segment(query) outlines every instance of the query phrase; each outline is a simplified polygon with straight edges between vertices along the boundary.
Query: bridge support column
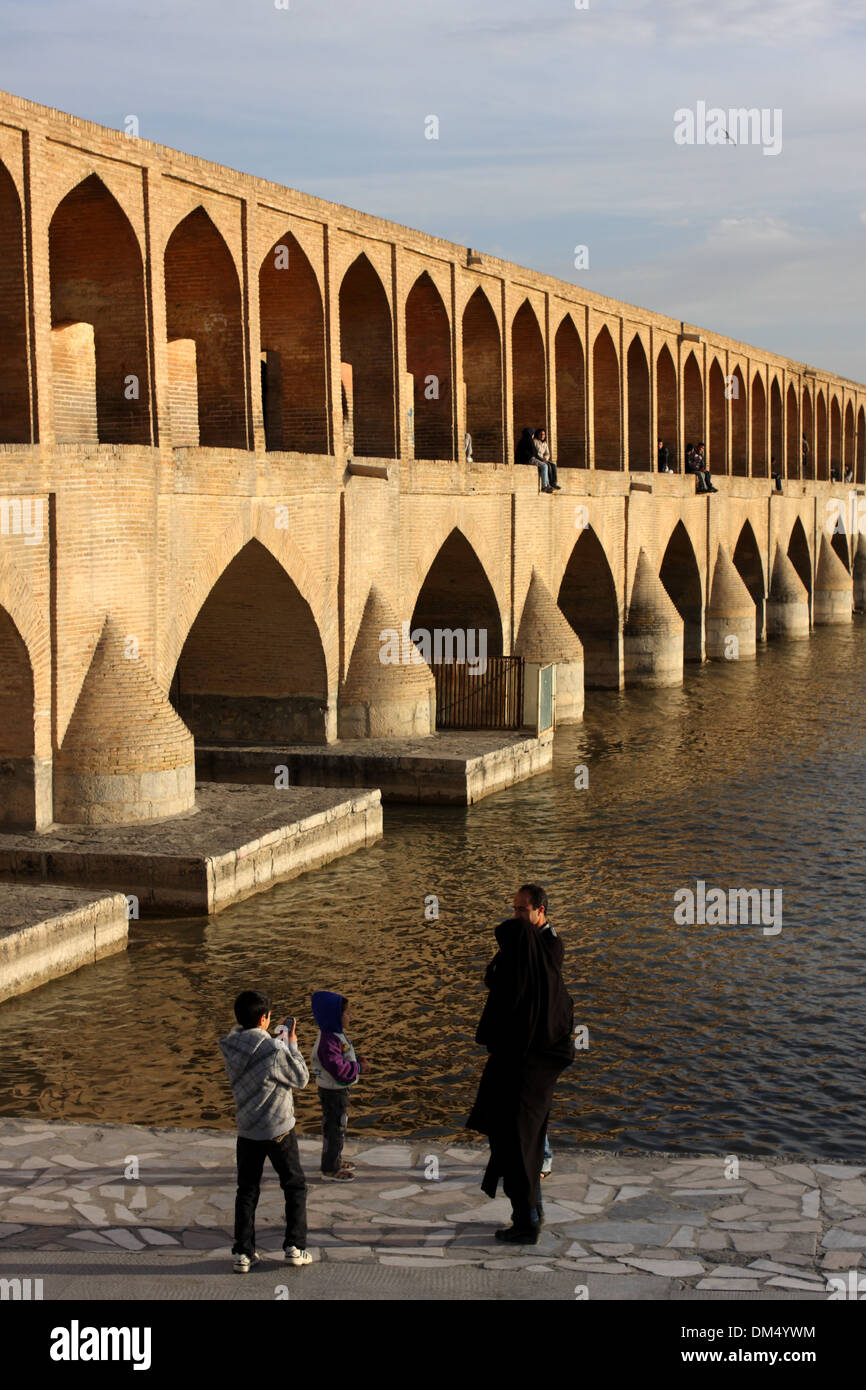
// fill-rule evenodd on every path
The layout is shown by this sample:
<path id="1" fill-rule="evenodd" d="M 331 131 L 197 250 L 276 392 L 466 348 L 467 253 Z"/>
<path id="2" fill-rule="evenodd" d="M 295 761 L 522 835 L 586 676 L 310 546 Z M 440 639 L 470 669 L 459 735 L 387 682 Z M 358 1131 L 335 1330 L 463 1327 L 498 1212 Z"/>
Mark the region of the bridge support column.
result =
<path id="1" fill-rule="evenodd" d="M 338 734 L 341 739 L 414 737 L 435 733 L 436 709 L 435 684 L 431 670 L 409 638 L 409 624 L 400 622 L 377 588 L 373 585 L 368 596 L 346 677 L 340 692 L 338 710 Z"/>
<path id="2" fill-rule="evenodd" d="M 54 815 L 57 822 L 93 825 L 124 824 L 176 816 L 195 807 L 194 738 L 174 710 L 139 655 L 131 654 L 126 640 L 112 620 L 107 619 L 54 765 Z"/>
<path id="3" fill-rule="evenodd" d="M 851 621 L 853 609 L 853 580 L 824 533 L 822 537 L 815 582 L 814 617 L 815 626 L 839 624 Z"/>
<path id="4" fill-rule="evenodd" d="M 810 635 L 809 602 L 808 593 L 788 556 L 777 544 L 767 605 L 767 631 L 769 636 L 780 636 L 792 638 L 804 638 Z"/>
<path id="5" fill-rule="evenodd" d="M 624 662 L 626 686 L 662 687 L 683 684 L 683 621 L 644 552 L 640 550 L 627 618 L 624 629 Z"/>
<path id="6" fill-rule="evenodd" d="M 727 551 L 721 544 L 718 550 L 713 576 L 707 615 L 706 653 L 709 660 L 754 658 L 756 653 L 756 604 Z"/>
<path id="7" fill-rule="evenodd" d="M 522 657 L 527 663 L 556 664 L 556 724 L 561 725 L 582 722 L 584 705 L 584 665 L 583 646 L 558 606 L 537 571 L 533 569 L 513 654 Z"/>

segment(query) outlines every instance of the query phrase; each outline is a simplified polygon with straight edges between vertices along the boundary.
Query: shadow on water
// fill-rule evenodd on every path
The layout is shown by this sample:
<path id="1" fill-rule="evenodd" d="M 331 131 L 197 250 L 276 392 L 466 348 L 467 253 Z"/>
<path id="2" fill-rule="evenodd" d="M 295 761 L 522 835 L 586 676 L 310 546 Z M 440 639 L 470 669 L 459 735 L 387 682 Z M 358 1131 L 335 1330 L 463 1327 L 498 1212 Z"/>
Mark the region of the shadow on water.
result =
<path id="1" fill-rule="evenodd" d="M 386 808 L 386 837 L 380 844 L 205 920 L 132 923 L 129 951 L 1 1006 L 0 1041 L 6 1058 L 0 1112 L 76 1119 L 231 1128 L 233 1112 L 216 1040 L 231 1022 L 231 999 L 243 987 L 264 987 L 281 1010 L 295 1013 L 306 1054 L 315 1036 L 307 996 L 315 988 L 337 988 L 354 1002 L 353 1039 L 372 1064 L 351 1100 L 351 1128 L 373 1136 L 460 1137 L 484 1055 L 473 1043 L 495 923 L 509 913 L 513 887 L 530 878 L 549 885 L 553 920 L 565 940 L 567 980 L 590 1041 L 558 1086 L 552 1126 L 555 1139 L 615 1149 L 706 1150 L 861 1158 L 866 1154 L 862 1063 L 864 943 L 861 906 L 866 896 L 863 618 L 846 628 L 820 630 L 810 641 L 768 645 L 754 662 L 688 667 L 682 690 L 588 694 L 585 725 L 556 734 L 554 770 L 469 809 Z M 782 931 L 766 936 L 759 925 L 677 925 L 674 894 L 703 878 L 708 886 L 779 889 L 783 896 Z M 300 1128 L 315 1133 L 319 1113 L 313 1088 L 297 1097 Z M 575 787 L 581 765 L 588 767 L 589 788 Z"/>

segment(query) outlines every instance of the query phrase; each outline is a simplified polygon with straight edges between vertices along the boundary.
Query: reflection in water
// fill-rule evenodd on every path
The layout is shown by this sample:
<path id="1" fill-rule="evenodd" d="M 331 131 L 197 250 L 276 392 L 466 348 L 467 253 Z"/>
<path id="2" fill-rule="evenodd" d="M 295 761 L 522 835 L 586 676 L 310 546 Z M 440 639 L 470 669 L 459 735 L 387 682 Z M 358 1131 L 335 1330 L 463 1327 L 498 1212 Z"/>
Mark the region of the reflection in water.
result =
<path id="1" fill-rule="evenodd" d="M 354 1002 L 353 1041 L 372 1063 L 350 1101 L 350 1127 L 368 1134 L 460 1137 L 484 1056 L 473 1042 L 495 923 L 509 913 L 513 888 L 535 878 L 549 886 L 553 919 L 565 941 L 567 980 L 591 1044 L 558 1083 L 553 1138 L 612 1148 L 768 1152 L 862 1158 L 866 1149 L 862 1059 L 864 942 L 860 909 L 866 885 L 863 619 L 848 628 L 820 631 L 808 642 L 770 645 L 751 663 L 689 667 L 682 691 L 589 694 L 585 726 L 556 734 L 554 770 L 465 811 L 386 807 L 386 838 L 380 844 L 202 922 L 132 923 L 130 951 L 1 1006 L 0 1037 L 6 1059 L 0 1102 L 1 1113 L 231 1128 L 233 1108 L 215 1040 L 230 1024 L 231 999 L 242 987 L 265 987 L 282 1011 L 295 1013 L 306 1055 L 315 1036 L 308 996 L 316 988 L 338 989 Z M 783 930 L 765 937 L 758 926 L 676 926 L 673 893 L 699 879 L 711 886 L 782 889 Z M 319 1111 L 312 1088 L 297 1098 L 301 1130 L 315 1133 Z M 439 898 L 439 920 L 424 920 L 425 896 Z M 575 790 L 575 767 L 589 766 L 589 789 Z"/>

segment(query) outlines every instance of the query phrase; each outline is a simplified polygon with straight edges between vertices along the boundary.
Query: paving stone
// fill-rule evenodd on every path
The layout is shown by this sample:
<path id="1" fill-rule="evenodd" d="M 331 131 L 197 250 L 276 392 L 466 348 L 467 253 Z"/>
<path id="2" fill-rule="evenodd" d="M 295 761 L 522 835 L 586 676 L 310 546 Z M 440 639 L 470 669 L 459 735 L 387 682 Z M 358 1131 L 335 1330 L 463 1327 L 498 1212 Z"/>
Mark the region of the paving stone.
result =
<path id="1" fill-rule="evenodd" d="M 625 1243 L 603 1243 L 593 1243 L 592 1249 L 599 1254 L 606 1256 L 617 1256 L 632 1253 L 635 1247 L 633 1245 Z M 577 1242 L 570 1247 L 567 1253 L 571 1254 L 582 1249 L 582 1248 Z"/>
<path id="2" fill-rule="evenodd" d="M 826 1293 L 827 1286 L 825 1281 L 817 1282 L 783 1276 L 777 1276 L 767 1281 L 764 1287 L 775 1287 L 791 1289 L 809 1290 L 818 1293 Z"/>
<path id="3" fill-rule="evenodd" d="M 53 1162 L 72 1169 L 85 1170 L 92 1169 L 94 1164 L 85 1160 L 80 1159 L 75 1156 L 68 1153 L 54 1153 L 52 1156 Z"/>
<path id="4" fill-rule="evenodd" d="M 411 1268 L 442 1268 L 462 1266 L 470 1264 L 469 1260 L 453 1259 L 437 1261 L 417 1257 L 392 1256 L 379 1256 L 378 1261 L 381 1265 Z"/>
<path id="5" fill-rule="evenodd" d="M 766 1232 L 758 1233 L 747 1233 L 735 1232 L 732 1236 L 732 1242 L 735 1249 L 742 1253 L 778 1251 L 786 1248 L 786 1239 L 783 1234 Z"/>
<path id="6" fill-rule="evenodd" d="M 699 1281 L 696 1287 L 700 1290 L 714 1290 L 728 1292 L 736 1291 L 753 1292 L 758 1291 L 760 1286 L 757 1281 L 746 1278 L 733 1279 L 708 1277 Z"/>
<path id="7" fill-rule="evenodd" d="M 611 1196 L 614 1190 L 613 1186 L 607 1185 L 603 1185 L 593 1182 L 588 1187 L 585 1196 L 586 1203 L 591 1205 L 596 1204 L 603 1205 Z"/>
<path id="8" fill-rule="evenodd" d="M 396 1200 L 408 1197 L 422 1192 L 423 1190 L 418 1184 L 412 1184 L 411 1185 L 380 1192 L 379 1195 L 380 1200 Z"/>
<path id="9" fill-rule="evenodd" d="M 822 1238 L 821 1243 L 826 1250 L 858 1250 L 866 1248 L 866 1235 L 862 1235 L 855 1232 L 851 1232 L 837 1227 L 832 1229 Z"/>
<path id="10" fill-rule="evenodd" d="M 730 1241 L 728 1237 L 724 1232 L 718 1231 L 706 1231 L 698 1234 L 698 1248 L 702 1251 L 716 1251 L 730 1248 Z"/>
<path id="11" fill-rule="evenodd" d="M 861 1258 L 860 1252 L 854 1251 L 849 1251 L 835 1250 L 824 1253 L 821 1258 L 822 1269 L 835 1270 L 857 1268 Z"/>
<path id="12" fill-rule="evenodd" d="M 741 1204 L 724 1206 L 714 1210 L 710 1214 L 713 1221 L 729 1221 L 752 1220 L 760 1214 L 758 1209 L 753 1205 L 746 1206 Z"/>
<path id="13" fill-rule="evenodd" d="M 361 1151 L 355 1155 L 356 1163 L 392 1169 L 399 1169 L 408 1170 L 412 1168 L 413 1158 L 413 1152 L 411 1148 L 395 1145 L 379 1146 Z"/>
<path id="14" fill-rule="evenodd" d="M 692 1226 L 681 1226 L 674 1234 L 668 1242 L 668 1247 L 679 1248 L 695 1248 L 695 1228 Z"/>
<path id="15" fill-rule="evenodd" d="M 144 1242 L 140 1240 L 129 1231 L 125 1229 L 119 1228 L 117 1229 L 109 1229 L 105 1231 L 105 1235 L 111 1239 L 115 1244 L 132 1251 L 137 1251 L 146 1248 Z"/>
<path id="16" fill-rule="evenodd" d="M 683 1278 L 705 1274 L 705 1268 L 703 1264 L 697 1261 L 670 1259 L 647 1258 L 631 1256 L 624 1256 L 623 1263 L 668 1278 Z"/>
<path id="17" fill-rule="evenodd" d="M 0 1241 L 6 1237 L 17 1233 L 26 1229 L 24 1225 L 16 1223 L 5 1223 L 0 1223 Z"/>
<path id="18" fill-rule="evenodd" d="M 327 1260 L 346 1262 L 370 1259 L 373 1255 L 373 1247 L 360 1245 L 358 1246 L 327 1247 L 325 1253 Z"/>
<path id="19" fill-rule="evenodd" d="M 194 1195 L 195 1189 L 191 1187 L 184 1186 L 158 1185 L 155 1190 L 161 1195 L 167 1198 L 171 1201 L 179 1201 Z"/>
<path id="20" fill-rule="evenodd" d="M 820 1189 L 815 1188 L 807 1192 L 802 1196 L 801 1205 L 801 1212 L 804 1217 L 817 1218 L 820 1212 L 821 1198 L 821 1194 Z"/>
<path id="21" fill-rule="evenodd" d="M 109 1219 L 106 1212 L 101 1208 L 95 1205 L 90 1205 L 82 1203 L 75 1203 L 74 1206 L 76 1211 L 85 1219 L 96 1225 L 107 1226 Z"/>
<path id="22" fill-rule="evenodd" d="M 814 1171 L 824 1176 L 844 1182 L 858 1178 L 866 1171 L 863 1167 L 858 1167 L 828 1164 L 814 1164 Z"/>
<path id="23" fill-rule="evenodd" d="M 748 1269 L 793 1277 L 804 1277 L 804 1272 L 795 1265 L 765 1260 L 759 1260 L 749 1263 Z"/>
<path id="24" fill-rule="evenodd" d="M 646 1187 L 627 1185 L 620 1188 L 614 1200 L 617 1202 L 643 1197 L 649 1193 L 651 1189 Z"/>
<path id="25" fill-rule="evenodd" d="M 678 1223 L 673 1222 L 666 1224 L 635 1221 L 612 1220 L 587 1222 L 569 1228 L 563 1233 L 571 1235 L 573 1230 L 575 1239 L 591 1242 L 599 1241 L 661 1247 L 665 1246 L 678 1227 Z"/>
<path id="26" fill-rule="evenodd" d="M 136 1232 L 148 1245 L 157 1246 L 179 1245 L 179 1241 L 174 1237 L 164 1232 L 146 1227 L 137 1227 Z"/>

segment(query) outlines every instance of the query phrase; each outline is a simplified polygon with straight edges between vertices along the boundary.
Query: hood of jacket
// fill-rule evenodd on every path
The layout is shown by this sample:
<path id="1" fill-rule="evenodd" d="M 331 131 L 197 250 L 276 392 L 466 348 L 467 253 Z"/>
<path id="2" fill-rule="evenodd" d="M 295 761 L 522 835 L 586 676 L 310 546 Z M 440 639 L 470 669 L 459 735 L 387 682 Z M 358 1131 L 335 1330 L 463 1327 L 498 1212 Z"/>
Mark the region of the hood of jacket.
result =
<path id="1" fill-rule="evenodd" d="M 339 1033 L 343 1032 L 342 1012 L 345 1001 L 344 996 L 337 993 L 326 991 L 318 991 L 312 994 L 312 1008 L 315 1021 L 321 1031 Z"/>

